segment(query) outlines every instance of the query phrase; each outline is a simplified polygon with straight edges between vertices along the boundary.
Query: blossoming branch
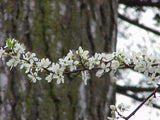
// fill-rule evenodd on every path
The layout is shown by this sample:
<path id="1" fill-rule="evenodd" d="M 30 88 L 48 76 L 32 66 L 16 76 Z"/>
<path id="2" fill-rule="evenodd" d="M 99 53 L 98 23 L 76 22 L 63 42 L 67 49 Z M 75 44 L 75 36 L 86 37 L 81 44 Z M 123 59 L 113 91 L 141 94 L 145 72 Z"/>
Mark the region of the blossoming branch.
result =
<path id="1" fill-rule="evenodd" d="M 41 80 L 40 74 L 44 72 L 46 73 L 45 78 L 46 81 L 51 82 L 52 80 L 56 80 L 57 84 L 64 83 L 64 74 L 80 73 L 85 84 L 87 84 L 87 80 L 91 79 L 90 78 L 89 71 L 93 71 L 92 70 L 96 71 L 96 75 L 97 77 L 101 77 L 104 73 L 114 71 L 112 72 L 116 72 L 118 68 L 119 69 L 129 68 L 145 75 L 147 81 L 153 82 L 159 86 L 160 70 L 160 59 L 152 56 L 145 50 L 143 50 L 139 53 L 135 53 L 115 52 L 109 54 L 103 53 L 96 53 L 92 56 L 90 55 L 88 50 L 83 50 L 81 46 L 79 49 L 75 51 L 70 50 L 67 55 L 62 58 L 61 58 L 55 63 L 56 62 L 52 62 L 47 58 L 43 58 L 41 59 L 37 58 L 35 53 L 27 52 L 24 45 L 19 43 L 16 39 L 7 38 L 5 46 L 0 48 L 0 57 L 3 61 L 7 56 L 9 59 L 6 64 L 11 69 L 16 66 L 20 66 L 20 69 L 25 69 L 25 72 L 27 75 L 31 80 L 34 84 L 37 80 Z M 126 118 L 119 113 L 122 112 L 126 109 L 122 103 L 117 109 L 115 106 L 111 106 L 111 109 L 113 113 L 117 112 L 120 117 L 125 119 Z M 110 117 L 112 118 L 107 118 L 110 119 L 117 119 L 114 117 Z M 119 108 L 120 112 L 117 111 Z"/>
<path id="2" fill-rule="evenodd" d="M 73 73 L 80 73 L 81 71 L 82 79 L 86 85 L 89 78 L 89 71 L 93 70 L 97 70 L 96 75 L 97 77 L 101 77 L 105 72 L 116 71 L 117 69 L 128 68 L 132 69 L 138 72 L 142 73 L 146 76 L 147 80 L 149 80 L 152 82 L 159 83 L 160 71 L 159 62 L 160 60 L 156 58 L 152 58 L 148 55 L 147 51 L 143 50 L 139 53 L 134 53 L 130 54 L 130 55 L 123 52 L 115 52 L 110 54 L 102 53 L 95 53 L 95 55 L 91 57 L 88 50 L 83 50 L 81 46 L 79 49 L 75 51 L 70 50 L 68 54 L 64 57 L 59 59 L 57 63 L 52 62 L 47 58 L 43 58 L 41 59 L 37 58 L 35 53 L 27 52 L 26 53 L 25 47 L 24 45 L 19 43 L 17 40 L 8 38 L 6 41 L 6 45 L 5 46 L 0 48 L 0 57 L 3 61 L 3 59 L 8 56 L 11 58 L 6 63 L 12 70 L 12 67 L 16 67 L 18 64 L 20 67 L 20 69 L 25 69 L 25 72 L 34 84 L 37 80 L 41 80 L 42 79 L 39 75 L 40 72 L 47 71 L 48 74 L 46 75 L 45 80 L 49 81 L 50 83 L 53 79 L 57 80 L 57 84 L 64 83 L 64 74 Z"/>

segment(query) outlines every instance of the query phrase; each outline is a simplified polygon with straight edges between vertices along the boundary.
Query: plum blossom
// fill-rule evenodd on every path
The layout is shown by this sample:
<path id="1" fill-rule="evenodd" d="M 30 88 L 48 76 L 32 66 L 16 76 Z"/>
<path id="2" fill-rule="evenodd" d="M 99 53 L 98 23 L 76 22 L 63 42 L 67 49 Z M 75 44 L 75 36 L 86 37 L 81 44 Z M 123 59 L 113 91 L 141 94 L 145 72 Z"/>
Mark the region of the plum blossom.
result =
<path id="1" fill-rule="evenodd" d="M 2 61 L 5 54 L 6 54 L 5 50 L 1 47 L 0 52 L 0 60 L 2 57 Z"/>
<path id="2" fill-rule="evenodd" d="M 74 61 L 72 59 L 69 65 L 70 67 L 70 71 L 73 71 L 77 69 L 77 65 L 79 64 L 79 61 Z"/>
<path id="3" fill-rule="evenodd" d="M 28 74 L 28 77 L 33 81 L 31 82 L 36 83 L 37 80 L 41 80 L 40 76 L 39 78 L 36 71 L 35 73 L 32 73 Z"/>
<path id="4" fill-rule="evenodd" d="M 64 76 L 61 74 L 57 74 L 59 75 L 54 75 L 53 78 L 57 79 L 57 84 L 64 83 Z"/>
<path id="5" fill-rule="evenodd" d="M 89 55 L 88 56 L 89 52 L 88 50 L 83 50 L 82 47 L 78 47 L 80 48 L 76 51 L 76 55 L 77 54 L 81 57 L 83 58 L 81 59 L 88 59 Z"/>
<path id="6" fill-rule="evenodd" d="M 38 59 L 35 53 L 27 52 L 26 53 L 25 48 L 23 44 L 18 43 L 18 41 L 14 39 L 7 39 L 6 44 L 5 46 L 0 48 L 0 58 L 8 57 L 9 59 L 6 64 L 12 69 L 12 67 L 16 67 L 18 64 L 22 70 L 24 68 L 27 75 L 31 80 L 34 84 L 38 80 L 39 80 L 43 79 L 37 74 L 40 73 L 44 72 L 46 73 L 45 80 L 49 82 L 50 82 L 55 79 L 57 84 L 64 83 L 64 75 L 66 74 L 77 73 L 81 73 L 82 79 L 83 80 L 85 85 L 87 85 L 87 80 L 89 80 L 90 76 L 89 72 L 93 70 L 97 71 L 96 72 L 96 77 L 100 77 L 105 73 L 122 68 L 129 68 L 145 75 L 147 81 L 153 82 L 154 83 L 159 86 L 160 82 L 160 59 L 155 57 L 151 57 L 151 54 L 148 54 L 147 50 L 142 50 L 141 53 L 136 53 L 134 52 L 131 54 L 126 53 L 122 52 L 116 52 L 107 54 L 105 53 L 97 53 L 93 56 L 90 55 L 88 50 L 83 50 L 81 46 L 79 49 L 75 51 L 70 50 L 68 54 L 64 57 L 59 59 L 58 62 L 52 62 L 47 58 Z M 115 120 L 121 118 L 119 117 L 124 118 L 121 113 L 127 110 L 129 106 L 127 106 L 122 103 L 116 107 L 115 105 L 111 105 L 110 107 L 112 116 L 114 117 L 108 117 L 108 120 Z M 148 100 L 149 103 L 153 102 L 155 96 L 154 96 L 149 99 Z M 113 77 L 112 81 L 116 82 L 117 78 Z M 115 114 L 116 114 L 120 115 L 116 119 Z"/>
<path id="7" fill-rule="evenodd" d="M 39 71 L 40 69 L 41 73 L 44 69 L 45 68 L 47 68 L 51 63 L 48 58 L 46 59 L 44 58 L 42 59 L 38 62 L 36 62 L 37 66 L 36 71 Z"/>
<path id="8" fill-rule="evenodd" d="M 142 52 L 140 53 L 136 53 L 128 54 L 124 52 L 116 52 L 107 54 L 105 53 L 95 53 L 95 55 L 94 56 L 90 56 L 88 50 L 83 50 L 82 47 L 78 47 L 80 48 L 74 52 L 74 51 L 70 50 L 68 54 L 64 57 L 59 59 L 59 61 L 55 63 L 50 61 L 48 58 L 44 58 L 40 59 L 37 58 L 35 53 L 27 52 L 26 53 L 24 45 L 19 43 L 14 39 L 7 39 L 6 44 L 4 48 L 0 47 L 0 58 L 2 58 L 6 56 L 10 56 L 11 57 L 7 63 L 7 64 L 10 68 L 15 67 L 19 64 L 20 65 L 20 69 L 25 69 L 25 73 L 28 74 L 32 74 L 35 72 L 41 72 L 46 71 L 50 73 L 45 77 L 48 82 L 52 81 L 52 79 L 57 79 L 58 83 L 63 83 L 64 76 L 62 75 L 65 74 L 72 73 L 81 72 L 83 82 L 84 81 L 86 85 L 88 83 L 86 82 L 89 78 L 89 76 L 88 72 L 91 70 L 96 70 L 96 75 L 97 77 L 101 77 L 104 73 L 109 72 L 112 70 L 116 70 L 119 68 L 124 68 L 128 67 L 136 71 L 144 74 L 147 80 L 155 83 L 158 84 L 159 82 L 160 75 L 159 74 L 160 70 L 160 66 L 159 63 L 160 59 L 155 57 L 152 59 L 148 54 L 146 50 L 142 50 Z"/>
<path id="9" fill-rule="evenodd" d="M 51 82 L 53 80 L 54 76 L 54 75 L 55 74 L 51 73 L 44 79 L 47 80 L 49 82 Z"/>
<path id="10" fill-rule="evenodd" d="M 107 63 L 107 66 L 105 63 L 101 63 L 100 68 L 96 73 L 97 78 L 98 77 L 101 77 L 102 76 L 104 72 L 109 72 L 110 70 L 109 66 L 110 68 L 110 63 Z"/>
<path id="11" fill-rule="evenodd" d="M 64 67 L 61 67 L 60 64 L 56 63 L 52 63 L 52 65 L 47 69 L 55 73 L 56 74 L 62 74 L 64 71 Z"/>
<path id="12" fill-rule="evenodd" d="M 125 105 L 122 103 L 117 106 L 119 107 L 117 107 L 120 112 L 123 112 L 128 110 L 129 108 L 129 106 Z"/>
<path id="13" fill-rule="evenodd" d="M 19 56 L 20 57 L 22 53 L 25 53 L 25 50 L 24 45 L 19 44 L 21 43 L 16 43 L 14 47 L 15 54 L 16 52 L 18 57 Z"/>
<path id="14" fill-rule="evenodd" d="M 114 58 L 114 54 L 103 54 L 103 59 L 101 59 L 105 62 L 108 62 L 112 60 Z"/>
<path id="15" fill-rule="evenodd" d="M 25 54 L 23 54 L 23 59 L 27 61 L 32 64 L 33 63 L 38 61 L 38 58 L 37 58 L 35 53 L 28 52 Z"/>
<path id="16" fill-rule="evenodd" d="M 25 73 L 32 73 L 33 68 L 34 68 L 33 64 L 26 63 L 22 63 L 24 64 L 21 64 L 20 69 L 26 68 L 25 69 Z"/>
<path id="17" fill-rule="evenodd" d="M 11 67 L 15 67 L 20 63 L 20 59 L 18 57 L 14 56 L 6 63 L 8 67 L 10 67 L 11 70 L 13 68 Z"/>
<path id="18" fill-rule="evenodd" d="M 99 65 L 100 63 L 101 58 L 102 58 L 100 54 L 96 53 L 94 53 L 96 54 L 88 59 L 89 63 L 89 69 L 92 70 L 90 69 L 94 68 L 95 65 Z"/>
<path id="19" fill-rule="evenodd" d="M 112 60 L 111 64 L 111 68 L 114 70 L 116 70 L 119 66 L 120 65 L 119 61 L 115 60 Z"/>

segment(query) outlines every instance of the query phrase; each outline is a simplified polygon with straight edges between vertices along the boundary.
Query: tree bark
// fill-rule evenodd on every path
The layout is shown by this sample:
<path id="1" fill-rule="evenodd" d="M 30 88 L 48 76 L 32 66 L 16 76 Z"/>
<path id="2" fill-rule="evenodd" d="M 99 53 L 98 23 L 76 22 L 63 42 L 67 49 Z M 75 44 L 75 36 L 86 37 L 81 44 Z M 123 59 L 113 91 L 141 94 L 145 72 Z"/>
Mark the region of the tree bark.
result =
<path id="1" fill-rule="evenodd" d="M 63 57 L 71 49 L 78 49 L 79 46 L 89 50 L 92 55 L 96 52 L 114 52 L 116 48 L 117 26 L 117 9 L 118 1 L 114 0 L 34 0 L 36 1 L 28 0 L 17 0 L 11 1 L 1 0 L 0 5 L 0 31 L 1 41 L 0 45 L 4 45 L 4 40 L 8 37 L 13 37 L 21 41 L 27 46 L 27 50 L 37 53 L 38 58 L 46 57 L 55 62 L 61 57 Z M 48 84 L 46 80 L 39 81 L 35 84 L 30 82 L 24 74 L 24 71 L 21 71 L 17 68 L 13 68 L 10 73 L 10 69 L 0 63 L 0 82 L 1 80 L 0 89 L 0 119 L 5 120 L 82 120 L 105 120 L 109 113 L 109 105 L 115 103 L 115 86 L 112 81 L 113 73 L 107 74 L 99 79 L 95 77 L 95 73 L 91 71 L 91 77 L 86 87 L 79 76 L 75 74 L 73 75 L 69 74 L 65 76 L 65 83 L 63 84 L 57 85 L 55 81 Z"/>

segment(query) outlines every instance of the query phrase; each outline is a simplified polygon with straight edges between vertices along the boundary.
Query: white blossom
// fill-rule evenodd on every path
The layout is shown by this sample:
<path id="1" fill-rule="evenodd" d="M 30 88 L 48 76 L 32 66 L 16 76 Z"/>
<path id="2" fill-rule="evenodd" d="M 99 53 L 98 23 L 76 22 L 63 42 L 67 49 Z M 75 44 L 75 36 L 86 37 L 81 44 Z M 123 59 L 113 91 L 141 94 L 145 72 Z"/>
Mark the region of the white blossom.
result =
<path id="1" fill-rule="evenodd" d="M 60 58 L 59 60 L 59 64 L 64 67 L 68 66 L 70 64 L 72 63 L 69 63 L 73 61 L 69 60 L 69 58 L 67 57 L 63 58 L 65 59 Z"/>
<path id="2" fill-rule="evenodd" d="M 59 75 L 55 74 L 53 78 L 57 79 L 57 84 L 64 83 L 64 76 L 61 74 L 57 74 Z"/>
<path id="3" fill-rule="evenodd" d="M 62 67 L 57 63 L 52 63 L 52 65 L 47 69 L 55 73 L 56 74 L 62 74 L 64 71 L 64 67 Z"/>
<path id="4" fill-rule="evenodd" d="M 43 69 L 48 67 L 51 63 L 47 57 L 46 59 L 44 58 L 39 61 L 41 62 L 36 62 L 37 66 L 36 71 L 42 70 L 40 71 L 44 70 Z"/>
<path id="5" fill-rule="evenodd" d="M 73 61 L 72 59 L 72 63 L 71 61 L 69 65 L 70 67 L 70 71 L 76 70 L 77 68 L 78 63 L 79 65 L 79 61 Z"/>
<path id="6" fill-rule="evenodd" d="M 110 109 L 113 111 L 116 111 L 116 106 L 114 105 L 110 105 Z"/>
<path id="7" fill-rule="evenodd" d="M 112 70 L 116 70 L 119 68 L 128 67 L 136 71 L 144 74 L 147 80 L 156 83 L 154 84 L 159 84 L 160 82 L 159 77 L 160 79 L 160 67 L 159 63 L 160 59 L 155 57 L 152 58 L 150 53 L 149 55 L 146 50 L 142 50 L 141 53 L 137 53 L 133 52 L 134 53 L 130 54 L 123 52 L 116 52 L 108 54 L 104 53 L 95 53 L 95 55 L 94 56 L 90 56 L 88 50 L 83 50 L 80 46 L 75 55 L 74 56 L 74 52 L 70 50 L 68 54 L 64 57 L 59 59 L 60 60 L 56 63 L 51 62 L 48 58 L 39 59 L 37 58 L 35 53 L 27 52 L 25 52 L 25 48 L 23 44 L 17 43 L 19 42 L 14 39 L 7 39 L 6 45 L 4 48 L 0 47 L 0 58 L 4 57 L 5 56 L 9 56 L 11 57 L 7 63 L 7 64 L 10 68 L 15 67 L 19 64 L 20 64 L 20 69 L 24 68 L 26 74 L 33 74 L 33 71 L 38 71 L 42 72 L 45 70 L 50 73 L 52 73 L 46 76 L 47 81 L 51 81 L 51 76 L 53 77 L 54 76 L 58 81 L 62 81 L 64 80 L 59 78 L 64 78 L 63 74 L 65 73 L 69 73 L 80 68 L 81 69 L 82 69 L 81 75 L 82 73 L 82 81 L 83 79 L 86 85 L 88 83 L 86 82 L 89 78 L 89 74 L 88 73 L 85 69 L 92 70 L 97 70 L 96 75 L 97 77 L 101 77 L 104 73 L 109 72 Z M 4 50 L 7 49 L 7 51 Z"/>
<path id="8" fill-rule="evenodd" d="M 90 69 L 94 68 L 95 65 L 99 65 L 100 63 L 101 58 L 102 58 L 100 54 L 96 53 L 94 53 L 96 54 L 92 57 L 88 59 L 89 63 L 89 69 L 92 70 Z"/>
<path id="9" fill-rule="evenodd" d="M 49 82 L 51 82 L 52 81 L 54 77 L 53 78 L 54 74 L 52 73 L 51 73 L 44 79 L 47 80 Z"/>
<path id="10" fill-rule="evenodd" d="M 107 63 L 107 66 L 105 63 L 101 63 L 100 68 L 96 73 L 97 78 L 98 77 L 101 77 L 102 76 L 104 72 L 109 72 L 110 70 L 109 66 L 110 68 L 110 63 Z"/>
<path id="11" fill-rule="evenodd" d="M 117 109 L 121 111 L 119 112 L 123 112 L 128 110 L 129 108 L 129 106 L 125 105 L 122 103 L 120 104 L 119 104 L 117 108 L 119 108 Z"/>
<path id="12" fill-rule="evenodd" d="M 98 78 L 102 76 L 104 72 L 104 70 L 102 69 L 98 70 L 96 73 L 96 77 L 98 77 Z"/>
<path id="13" fill-rule="evenodd" d="M 15 54 L 16 52 L 19 57 L 22 53 L 26 52 L 25 51 L 24 45 L 19 44 L 21 43 L 16 43 L 14 47 Z"/>
<path id="14" fill-rule="evenodd" d="M 33 68 L 33 64 L 25 62 L 26 63 L 21 64 L 20 69 L 26 68 L 25 69 L 25 73 L 32 73 Z"/>
<path id="15" fill-rule="evenodd" d="M 1 47 L 0 50 L 0 58 L 2 58 L 2 61 L 5 56 L 9 56 L 9 60 L 6 64 L 12 69 L 12 67 L 16 67 L 19 63 L 20 69 L 24 68 L 27 75 L 31 80 L 34 84 L 37 80 L 41 80 L 42 78 L 38 76 L 38 72 L 42 72 L 46 71 L 47 75 L 45 76 L 45 80 L 49 82 L 50 82 L 54 79 L 56 80 L 57 84 L 64 83 L 64 75 L 70 73 L 72 73 L 81 72 L 82 80 L 83 80 L 85 85 L 87 85 L 87 81 L 90 77 L 89 75 L 89 71 L 93 70 L 97 71 L 96 74 L 97 77 L 101 77 L 104 73 L 109 72 L 112 70 L 116 70 L 119 68 L 131 68 L 131 69 L 144 74 L 146 78 L 146 80 L 154 83 L 158 85 L 160 84 L 160 58 L 152 57 L 152 55 L 148 53 L 146 49 L 143 49 L 140 53 L 136 53 L 134 52 L 130 54 L 123 52 L 116 52 L 108 54 L 104 53 L 95 53 L 95 55 L 94 56 L 90 56 L 88 50 L 83 50 L 81 46 L 76 52 L 70 50 L 68 54 L 64 57 L 59 59 L 58 62 L 52 62 L 47 58 L 39 59 L 37 58 L 35 53 L 27 52 L 25 52 L 25 48 L 23 44 L 17 43 L 19 42 L 14 39 L 7 39 L 7 41 L 5 47 Z M 113 114 L 113 117 L 108 117 L 108 120 L 114 120 L 118 119 L 124 116 L 121 116 L 121 112 L 127 111 L 128 107 L 122 103 L 117 106 L 113 105 L 110 106 L 111 110 L 111 114 Z M 152 103 L 155 97 L 156 96 L 154 96 L 149 99 L 147 103 Z M 118 78 L 114 77 L 113 76 L 113 81 L 116 82 Z M 114 115 L 116 114 L 120 116 L 116 118 Z"/>
<path id="16" fill-rule="evenodd" d="M 88 56 L 89 52 L 90 51 L 86 50 L 84 51 L 81 46 L 80 48 L 79 46 L 79 48 L 76 52 L 78 55 L 84 59 L 88 59 L 89 55 Z"/>
<path id="17" fill-rule="evenodd" d="M 116 60 L 112 60 L 111 65 L 112 69 L 116 70 L 119 66 L 121 64 Z"/>
<path id="18" fill-rule="evenodd" d="M 11 70 L 13 68 L 11 67 L 15 67 L 20 63 L 20 59 L 18 57 L 14 56 L 12 56 L 12 58 L 6 63 L 8 67 L 10 67 Z"/>
<path id="19" fill-rule="evenodd" d="M 6 54 L 5 50 L 1 47 L 0 52 L 0 58 L 2 58 L 2 61 L 5 54 Z"/>
<path id="20" fill-rule="evenodd" d="M 32 64 L 33 63 L 38 61 L 38 58 L 37 58 L 35 53 L 28 52 L 25 54 L 23 54 L 23 59 L 27 61 Z"/>
<path id="21" fill-rule="evenodd" d="M 74 55 L 72 51 L 70 49 L 69 52 L 66 57 L 68 59 L 73 59 Z"/>
<path id="22" fill-rule="evenodd" d="M 31 82 L 36 83 L 37 80 L 41 80 L 40 76 L 39 78 L 36 71 L 35 73 L 32 73 L 28 74 L 28 77 L 33 81 Z"/>
<path id="23" fill-rule="evenodd" d="M 112 54 L 103 54 L 103 59 L 102 59 L 104 62 L 108 62 L 112 60 L 114 57 L 114 55 Z"/>

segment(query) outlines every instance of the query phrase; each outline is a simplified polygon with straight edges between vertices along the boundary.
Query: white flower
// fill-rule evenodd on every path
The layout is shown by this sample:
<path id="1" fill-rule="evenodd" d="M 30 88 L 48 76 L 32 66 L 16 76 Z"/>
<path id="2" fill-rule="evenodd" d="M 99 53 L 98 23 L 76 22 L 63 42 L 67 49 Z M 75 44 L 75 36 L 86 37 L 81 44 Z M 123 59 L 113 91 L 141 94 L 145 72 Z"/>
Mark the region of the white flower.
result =
<path id="1" fill-rule="evenodd" d="M 79 46 L 79 48 L 76 52 L 78 55 L 84 59 L 88 59 L 89 55 L 88 56 L 89 52 L 90 51 L 86 50 L 84 51 L 81 46 L 80 48 Z"/>
<path id="2" fill-rule="evenodd" d="M 83 80 L 85 85 L 87 85 L 87 81 L 90 77 L 88 71 L 81 71 L 82 79 Z"/>
<path id="3" fill-rule="evenodd" d="M 138 54 L 139 53 L 132 52 L 132 56 L 131 56 L 130 60 L 134 62 L 133 63 L 137 64 L 140 60 L 140 58 Z"/>
<path id="4" fill-rule="evenodd" d="M 119 112 L 123 112 L 129 109 L 129 106 L 127 106 L 122 103 L 120 104 L 119 104 L 117 108 L 121 111 Z"/>
<path id="5" fill-rule="evenodd" d="M 47 80 L 49 82 L 51 82 L 52 81 L 54 77 L 52 76 L 55 76 L 51 73 L 44 79 Z"/>
<path id="6" fill-rule="evenodd" d="M 65 59 L 59 59 L 59 64 L 64 68 L 66 68 L 68 65 L 70 69 L 70 71 L 76 70 L 77 66 L 79 63 L 79 61 L 75 61 L 67 57 L 63 58 Z"/>
<path id="7" fill-rule="evenodd" d="M 98 78 L 102 76 L 104 72 L 104 71 L 105 70 L 101 69 L 97 71 L 96 74 L 96 75 Z"/>
<path id="8" fill-rule="evenodd" d="M 65 67 L 70 65 L 71 64 L 73 60 L 69 60 L 68 56 L 67 58 L 66 56 L 63 60 L 62 57 L 60 60 L 59 58 L 59 63 L 62 67 L 66 68 Z"/>
<path id="9" fill-rule="evenodd" d="M 44 58 L 39 61 L 41 62 L 36 62 L 37 66 L 36 71 L 42 70 L 40 71 L 44 70 L 43 69 L 48 67 L 51 63 L 48 58 L 46 59 Z"/>
<path id="10" fill-rule="evenodd" d="M 64 71 L 64 67 L 61 67 L 58 63 L 54 64 L 56 63 L 52 63 L 51 67 L 50 67 L 47 69 L 55 73 L 56 74 L 62 74 Z"/>
<path id="11" fill-rule="evenodd" d="M 25 54 L 23 54 L 23 59 L 31 63 L 31 64 L 38 61 L 38 58 L 37 58 L 35 53 L 28 52 Z"/>
<path id="12" fill-rule="evenodd" d="M 21 64 L 20 69 L 26 68 L 24 69 L 26 69 L 25 73 L 29 73 L 30 72 L 31 73 L 33 68 L 33 64 L 25 62 Z"/>
<path id="13" fill-rule="evenodd" d="M 23 53 L 24 53 L 25 50 L 24 45 L 19 44 L 21 43 L 16 43 L 14 47 L 14 49 L 15 53 L 19 54 L 19 55 Z"/>
<path id="14" fill-rule="evenodd" d="M 150 76 L 146 77 L 147 82 L 149 83 L 154 82 L 152 83 L 160 84 L 160 76 L 158 75 L 157 77 L 155 73 L 154 73 Z"/>
<path id="15" fill-rule="evenodd" d="M 18 57 L 14 56 L 12 56 L 12 58 L 6 63 L 8 67 L 9 66 L 11 70 L 13 66 L 14 67 L 16 66 L 20 63 L 20 59 Z"/>
<path id="16" fill-rule="evenodd" d="M 6 54 L 5 50 L 1 47 L 0 52 L 0 58 L 2 58 L 2 61 L 5 54 Z"/>
<path id="17" fill-rule="evenodd" d="M 116 60 L 112 60 L 111 65 L 112 69 L 116 70 L 119 66 L 120 65 L 118 61 Z"/>
<path id="18" fill-rule="evenodd" d="M 114 105 L 110 105 L 110 109 L 113 111 L 116 111 L 116 106 Z"/>
<path id="19" fill-rule="evenodd" d="M 109 72 L 110 71 L 109 66 L 110 68 L 110 64 L 109 62 L 106 66 L 105 63 L 101 63 L 100 69 L 101 67 L 101 69 L 96 72 L 96 76 L 99 77 L 101 77 L 102 76 L 104 72 Z"/>
<path id="20" fill-rule="evenodd" d="M 28 74 L 28 77 L 33 81 L 31 82 L 36 83 L 37 80 L 41 80 L 41 78 L 37 76 L 37 72 L 33 73 Z"/>
<path id="21" fill-rule="evenodd" d="M 93 69 L 95 65 L 99 65 L 100 63 L 101 55 L 97 53 L 94 53 L 96 54 L 92 57 L 88 59 L 89 64 L 89 68 L 91 71 L 92 67 Z"/>
<path id="22" fill-rule="evenodd" d="M 102 59 L 104 62 L 108 62 L 112 60 L 114 57 L 114 55 L 112 54 L 103 54 L 103 59 Z"/>
<path id="23" fill-rule="evenodd" d="M 59 75 L 55 74 L 53 78 L 57 79 L 57 84 L 64 83 L 64 76 L 61 74 L 57 74 Z"/>
<path id="24" fill-rule="evenodd" d="M 146 63 L 143 61 L 139 62 L 137 62 L 135 68 L 134 66 L 134 70 L 137 70 L 139 72 L 144 72 L 146 68 Z"/>
<path id="25" fill-rule="evenodd" d="M 78 63 L 79 65 L 79 61 L 72 61 L 70 64 L 70 71 L 76 70 L 77 68 Z"/>
<path id="26" fill-rule="evenodd" d="M 70 50 L 66 57 L 68 59 L 72 59 L 74 56 L 73 52 Z"/>

